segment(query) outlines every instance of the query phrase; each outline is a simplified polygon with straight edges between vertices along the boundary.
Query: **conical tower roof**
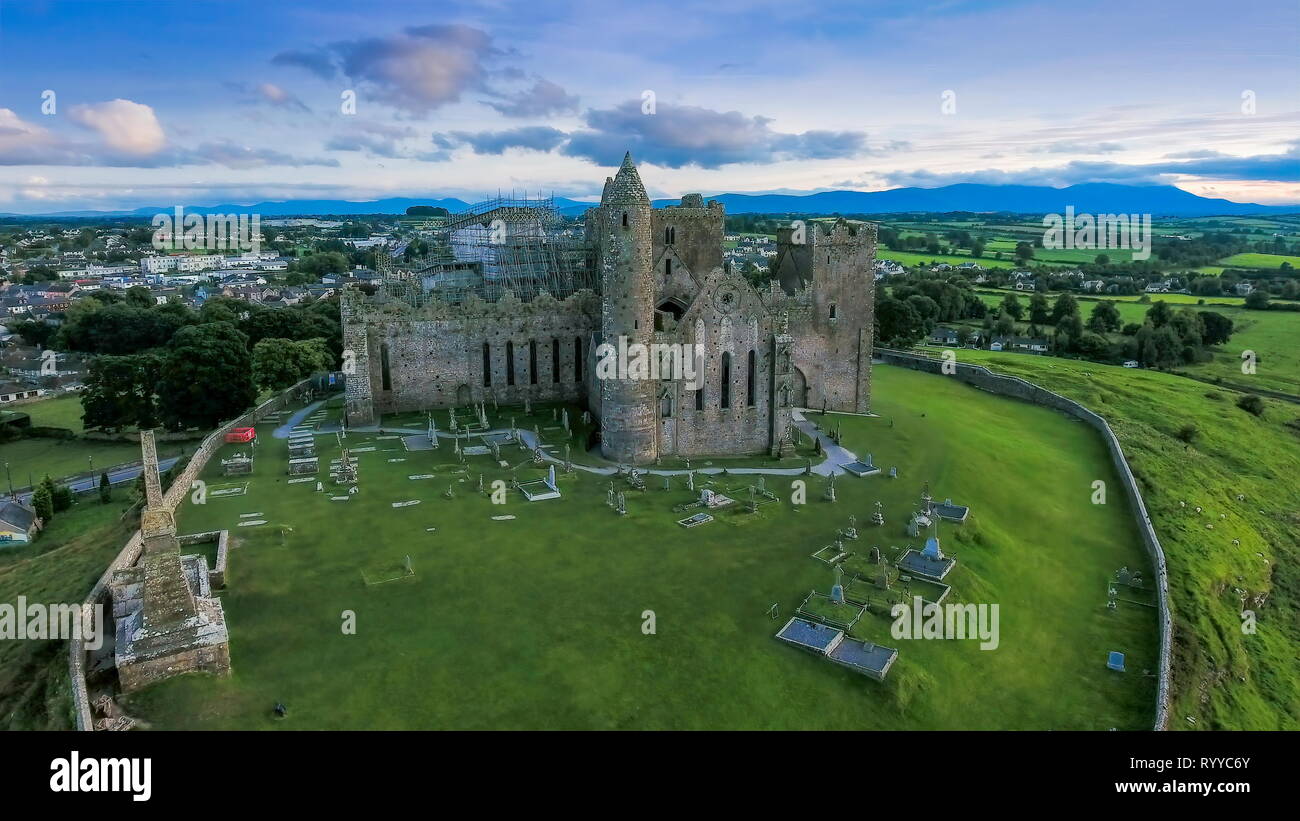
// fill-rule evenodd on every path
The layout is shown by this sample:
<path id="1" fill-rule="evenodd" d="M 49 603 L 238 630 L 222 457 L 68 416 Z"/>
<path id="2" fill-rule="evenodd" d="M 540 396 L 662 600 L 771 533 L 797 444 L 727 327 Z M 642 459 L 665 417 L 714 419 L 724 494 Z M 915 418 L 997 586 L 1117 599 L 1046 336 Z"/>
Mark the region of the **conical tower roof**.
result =
<path id="1" fill-rule="evenodd" d="M 627 152 L 619 169 L 612 181 L 606 186 L 603 199 L 604 203 L 626 203 L 649 204 L 649 198 L 629 151 Z"/>

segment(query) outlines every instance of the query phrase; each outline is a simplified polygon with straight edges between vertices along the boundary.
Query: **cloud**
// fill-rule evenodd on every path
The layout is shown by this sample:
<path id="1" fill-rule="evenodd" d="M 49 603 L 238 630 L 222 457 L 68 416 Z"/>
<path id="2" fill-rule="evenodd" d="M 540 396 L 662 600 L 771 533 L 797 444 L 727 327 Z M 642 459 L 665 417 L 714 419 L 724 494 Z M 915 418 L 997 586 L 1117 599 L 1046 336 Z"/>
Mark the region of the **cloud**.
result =
<path id="1" fill-rule="evenodd" d="M 217 164 L 233 169 L 244 169 L 271 166 L 300 167 L 305 166 L 339 166 L 338 160 L 323 158 L 297 158 L 285 153 L 269 149 L 254 148 L 228 141 L 221 141 L 202 144 L 192 151 L 179 151 L 175 158 L 175 164 Z"/>
<path id="2" fill-rule="evenodd" d="M 399 146 L 400 141 L 411 139 L 418 135 L 415 129 L 408 126 L 397 126 L 384 123 L 363 121 L 355 123 L 346 131 L 330 138 L 324 147 L 329 150 L 363 152 L 370 156 L 390 158 L 409 158 L 418 155 Z"/>
<path id="3" fill-rule="evenodd" d="M 1074 141 L 1059 141 L 1029 149 L 1031 153 L 1102 154 L 1120 152 L 1126 149 L 1123 145 L 1113 142 L 1085 143 Z"/>
<path id="4" fill-rule="evenodd" d="M 71 120 L 98 133 L 108 147 L 124 154 L 136 156 L 146 156 L 159 152 L 166 144 L 166 136 L 152 108 L 146 105 L 123 99 L 117 99 L 101 103 L 77 105 L 70 108 L 69 115 Z"/>
<path id="5" fill-rule="evenodd" d="M 324 50 L 307 51 L 295 50 L 289 50 L 275 55 L 270 62 L 276 65 L 302 68 L 323 79 L 332 79 L 339 74 L 332 56 Z"/>
<path id="6" fill-rule="evenodd" d="M 194 165 L 220 165 L 234 169 L 274 166 L 339 165 L 335 159 L 298 158 L 276 150 L 254 148 L 229 141 L 210 141 L 193 148 L 168 145 L 150 107 L 121 100 L 105 103 L 75 107 L 77 122 L 96 132 L 101 139 L 93 142 L 71 140 L 22 119 L 9 109 L 0 109 L 0 166 L 26 166 L 33 165 L 155 168 Z M 129 103 L 126 108 L 116 103 Z M 139 109 L 149 112 L 146 117 Z"/>
<path id="7" fill-rule="evenodd" d="M 701 107 L 660 103 L 653 114 L 642 113 L 640 100 L 632 100 L 610 109 L 590 109 L 585 114 L 587 129 L 572 133 L 563 153 L 588 159 L 600 165 L 616 165 L 624 152 L 630 150 L 639 159 L 658 165 L 674 168 L 693 165 L 709 169 L 735 163 L 771 163 L 784 160 L 824 159 L 850 157 L 866 152 L 866 134 L 862 132 L 813 130 L 797 134 L 779 133 L 769 127 L 770 119 L 759 116 L 748 117 L 737 111 L 721 112 Z"/>
<path id="8" fill-rule="evenodd" d="M 435 24 L 408 28 L 396 35 L 335 42 L 323 49 L 311 51 L 294 50 L 282 52 L 271 59 L 273 64 L 303 68 L 327 80 L 342 74 L 381 101 L 417 113 L 422 113 L 460 100 L 462 94 L 470 90 L 488 91 L 485 60 L 505 53 L 493 46 L 489 35 L 482 30 L 461 24 Z"/>
<path id="9" fill-rule="evenodd" d="M 576 95 L 569 95 L 560 85 L 544 79 L 538 79 L 531 89 L 508 94 L 501 94 L 502 102 L 487 102 L 488 105 L 506 117 L 543 117 L 559 114 L 576 113 L 578 109 L 579 99 Z"/>
<path id="10" fill-rule="evenodd" d="M 568 137 L 564 132 L 554 128 L 543 126 L 531 126 L 499 131 L 434 133 L 433 142 L 438 148 L 447 149 L 467 144 L 478 154 L 500 155 L 509 148 L 520 148 L 538 151 L 551 151 L 563 143 Z"/>

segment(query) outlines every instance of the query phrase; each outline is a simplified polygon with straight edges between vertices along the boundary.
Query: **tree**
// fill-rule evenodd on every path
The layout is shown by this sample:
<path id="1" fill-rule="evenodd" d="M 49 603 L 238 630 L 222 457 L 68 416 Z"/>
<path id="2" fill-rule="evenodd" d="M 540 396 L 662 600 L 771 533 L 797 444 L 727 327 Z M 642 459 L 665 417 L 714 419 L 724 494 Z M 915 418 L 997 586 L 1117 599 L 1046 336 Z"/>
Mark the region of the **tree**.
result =
<path id="1" fill-rule="evenodd" d="M 1094 258 L 1094 263 L 1099 266 L 1104 266 L 1109 265 L 1110 259 L 1108 255 L 1104 254 L 1099 254 Z"/>
<path id="2" fill-rule="evenodd" d="M 1172 320 L 1173 314 L 1172 308 L 1168 304 L 1163 301 L 1158 301 L 1146 312 L 1146 320 L 1155 328 L 1159 328 L 1165 326 Z"/>
<path id="3" fill-rule="evenodd" d="M 51 521 L 54 515 L 54 508 L 53 504 L 52 491 L 42 483 L 35 490 L 32 497 L 32 504 L 35 515 L 45 523 Z"/>
<path id="4" fill-rule="evenodd" d="M 21 336 L 26 343 L 43 349 L 48 347 L 51 340 L 55 335 L 58 329 L 54 326 L 46 323 L 29 320 L 24 320 L 11 326 L 11 330 Z"/>
<path id="5" fill-rule="evenodd" d="M 1234 329 L 1233 320 L 1217 312 L 1209 311 L 1201 311 L 1201 316 L 1204 329 L 1202 344 L 1207 346 L 1224 344 L 1228 342 Z"/>
<path id="6" fill-rule="evenodd" d="M 914 307 L 906 302 L 887 296 L 879 300 L 875 313 L 878 340 L 886 343 L 908 347 L 915 344 L 925 333 L 924 321 Z"/>
<path id="7" fill-rule="evenodd" d="M 102 505 L 111 502 L 112 490 L 110 481 L 106 472 L 101 472 L 99 484 L 99 497 Z"/>
<path id="8" fill-rule="evenodd" d="M 74 504 L 74 496 L 72 491 L 67 485 L 61 484 L 56 484 L 52 493 L 52 500 L 53 508 L 56 513 L 68 510 Z"/>
<path id="9" fill-rule="evenodd" d="M 225 420 L 235 418 L 253 404 L 256 394 L 252 376 L 252 363 L 245 335 L 226 321 L 181 328 L 172 339 L 162 369 L 159 393 L 160 409 L 164 422 L 171 430 L 191 427 L 210 428 Z"/>
<path id="10" fill-rule="evenodd" d="M 985 251 L 985 244 L 983 240 L 977 239 L 973 241 L 973 242 L 970 248 L 970 253 L 973 258 L 982 258 Z"/>
<path id="11" fill-rule="evenodd" d="M 1041 293 L 1036 293 L 1030 298 L 1029 309 L 1029 321 L 1037 325 L 1050 324 L 1050 307 L 1046 296 Z"/>
<path id="12" fill-rule="evenodd" d="M 90 429 L 114 431 L 129 427 L 150 428 L 158 424 L 157 386 L 160 379 L 163 360 L 158 354 L 146 353 L 129 356 L 96 356 L 90 362 L 81 396 L 83 425 Z"/>
<path id="13" fill-rule="evenodd" d="M 1108 300 L 1103 300 L 1096 303 L 1091 312 L 1088 324 L 1089 329 L 1098 334 L 1117 331 L 1122 327 L 1122 318 L 1115 304 Z"/>
<path id="14" fill-rule="evenodd" d="M 1257 310 L 1267 310 L 1269 307 L 1269 297 L 1268 293 L 1262 290 L 1255 290 L 1245 297 L 1244 304 L 1246 308 Z"/>
<path id="15" fill-rule="evenodd" d="M 1023 262 L 1034 258 L 1034 248 L 1031 243 L 1022 241 L 1017 243 L 1015 250 L 1015 256 L 1018 261 Z"/>
<path id="16" fill-rule="evenodd" d="M 1052 324 L 1059 326 L 1066 318 L 1072 315 L 1078 316 L 1079 312 L 1078 304 L 1073 295 L 1066 293 L 1062 293 L 1056 299 L 1052 309 Z"/>
<path id="17" fill-rule="evenodd" d="M 283 390 L 315 372 L 328 370 L 334 359 L 322 338 L 301 341 L 279 338 L 268 338 L 260 341 L 254 346 L 252 354 L 253 381 L 260 388 L 270 390 Z"/>
<path id="18" fill-rule="evenodd" d="M 1018 297 L 1014 294 L 1009 294 L 1003 298 L 1001 305 L 1001 312 L 1011 317 L 1016 321 L 1020 321 L 1023 317 L 1023 307 L 1020 303 Z"/>
<path id="19" fill-rule="evenodd" d="M 1014 333 L 1015 327 L 1015 320 L 1008 314 L 1004 312 L 1000 314 L 995 323 L 995 329 L 998 336 L 1010 336 Z"/>

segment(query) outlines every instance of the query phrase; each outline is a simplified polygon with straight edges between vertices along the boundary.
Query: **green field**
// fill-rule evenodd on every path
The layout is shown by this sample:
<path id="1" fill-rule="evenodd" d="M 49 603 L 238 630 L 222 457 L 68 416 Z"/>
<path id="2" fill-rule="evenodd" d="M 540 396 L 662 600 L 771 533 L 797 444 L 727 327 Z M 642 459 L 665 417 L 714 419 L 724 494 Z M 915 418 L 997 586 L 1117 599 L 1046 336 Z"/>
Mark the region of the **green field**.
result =
<path id="1" fill-rule="evenodd" d="M 903 265 L 916 266 L 944 263 L 956 266 L 965 263 L 975 262 L 985 269 L 998 268 L 1012 268 L 1017 267 L 1013 259 L 998 260 L 993 258 L 991 253 L 979 258 L 975 258 L 968 255 L 951 255 L 920 253 L 888 250 L 882 247 L 877 249 L 876 258 L 893 260 Z"/>
<path id="2" fill-rule="evenodd" d="M 1296 493 L 1296 466 L 1300 464 L 1300 408 L 1285 402 L 1265 399 L 1266 415 L 1257 419 L 1234 405 L 1238 394 L 1167 374 L 1044 357 L 962 350 L 960 359 L 1021 377 L 1085 404 L 1108 418 L 1137 477 L 1167 557 L 1175 628 L 1171 729 L 1300 729 L 1300 669 L 1296 666 L 1300 544 L 1300 508 Z M 1252 609 L 1260 620 L 1257 633 L 1243 634 L 1241 610 Z M 1176 434 L 1189 423 L 1199 432 L 1190 444 Z"/>
<path id="3" fill-rule="evenodd" d="M 14 407 L 14 411 L 29 414 L 32 425 L 63 428 L 79 433 L 84 432 L 80 394 L 66 394 L 62 396 L 42 400 Z"/>
<path id="4" fill-rule="evenodd" d="M 136 527 L 134 519 L 119 520 L 128 504 L 128 493 L 123 489 L 115 491 L 112 503 L 103 506 L 95 499 L 83 502 L 58 515 L 33 544 L 0 548 L 0 602 L 12 605 L 23 595 L 29 602 L 52 603 L 76 603 L 82 600 Z M 0 640 L 0 730 L 73 729 L 66 643 L 62 641 Z"/>
<path id="5" fill-rule="evenodd" d="M 1250 310 L 1240 307 L 1240 299 L 1233 300 L 1233 304 L 1217 304 L 1228 298 L 1218 298 L 1204 305 L 1191 304 L 1188 296 L 1176 295 L 1154 295 L 1151 304 L 1138 303 L 1134 298 L 1118 298 L 1090 295 L 1077 297 L 1085 323 L 1096 302 L 1103 299 L 1114 302 L 1124 323 L 1143 323 L 1147 312 L 1155 302 L 1166 301 L 1178 308 L 1188 304 L 1195 309 L 1219 312 L 1234 322 L 1234 332 L 1227 344 L 1212 348 L 1213 359 L 1179 367 L 1176 371 L 1196 378 L 1218 381 L 1246 390 L 1253 388 L 1300 395 L 1300 312 Z M 999 306 L 1009 291 L 978 291 L 980 298 L 991 307 Z M 1255 353 L 1255 373 L 1242 373 L 1244 351 Z M 1029 294 L 1017 294 L 1027 314 Z M 1019 331 L 1028 328 L 1027 323 L 1020 323 Z M 1050 335 L 1051 326 L 1039 330 Z M 1119 335 L 1111 335 L 1111 339 L 1120 339 Z"/>
<path id="6" fill-rule="evenodd" d="M 679 478 L 668 492 L 654 476 L 646 493 L 629 492 L 625 518 L 604 505 L 607 478 L 581 473 L 561 477 L 562 499 L 528 504 L 514 491 L 502 507 L 475 492 L 480 470 L 488 483 L 509 474 L 474 456 L 466 477 L 447 451 L 406 453 L 398 441 L 353 432 L 348 443 L 381 448 L 360 456 L 361 493 L 344 503 L 283 477 L 284 444 L 262 426 L 258 465 L 248 494 L 181 508 L 180 532 L 230 528 L 235 539 L 223 600 L 231 632 L 232 678 L 181 677 L 126 699 L 126 710 L 160 728 L 976 728 L 1141 729 L 1152 721 L 1157 646 L 1155 612 L 1143 606 L 1107 611 L 1105 581 L 1118 567 L 1146 568 L 1145 555 L 1122 497 L 1091 505 L 1091 482 L 1115 480 L 1102 443 L 1093 431 L 1049 410 L 995 397 L 944 378 L 881 366 L 875 372 L 878 418 L 832 416 L 847 446 L 900 469 L 901 479 L 840 477 L 838 503 L 821 501 L 824 479 L 809 477 L 807 506 L 789 503 L 789 477 L 766 478 L 781 499 L 753 516 L 734 510 L 699 528 L 681 529 L 671 506 L 692 498 Z M 974 507 L 967 524 L 940 528 L 946 550 L 958 557 L 950 600 L 1000 604 L 1000 648 L 982 652 L 974 641 L 892 641 L 887 618 L 877 612 L 859 622 L 854 634 L 901 646 L 899 660 L 883 685 L 782 644 L 772 636 L 811 589 L 829 590 L 833 574 L 810 556 L 855 514 L 863 536 L 852 549 L 895 554 L 909 542 L 903 527 L 927 480 L 935 494 Z M 746 478 L 716 476 L 716 487 L 746 499 Z M 1106 652 L 1127 651 L 1130 674 L 1107 671 Z M 882 530 L 867 524 L 875 500 L 883 501 L 887 524 Z M 242 513 L 258 513 L 265 526 L 235 528 Z M 340 616 L 356 613 L 357 635 L 343 635 Z M 646 610 L 656 615 L 656 633 L 641 632 Z M 271 706 L 286 703 L 289 719 L 273 721 Z M 416 574 L 399 577 L 407 553 Z M 390 503 L 411 499 L 422 504 L 394 510 Z M 415 482 L 407 476 L 432 472 L 440 478 Z M 780 604 L 780 620 L 766 616 L 773 602 Z M 518 471 L 524 478 L 542 474 L 530 465 Z M 209 492 L 221 479 L 208 470 Z"/>
<path id="7" fill-rule="evenodd" d="M 1273 271 L 1277 271 L 1283 263 L 1290 263 L 1293 269 L 1300 266 L 1300 256 L 1257 253 L 1239 253 L 1218 261 L 1219 265 L 1228 267 L 1251 268 Z"/>

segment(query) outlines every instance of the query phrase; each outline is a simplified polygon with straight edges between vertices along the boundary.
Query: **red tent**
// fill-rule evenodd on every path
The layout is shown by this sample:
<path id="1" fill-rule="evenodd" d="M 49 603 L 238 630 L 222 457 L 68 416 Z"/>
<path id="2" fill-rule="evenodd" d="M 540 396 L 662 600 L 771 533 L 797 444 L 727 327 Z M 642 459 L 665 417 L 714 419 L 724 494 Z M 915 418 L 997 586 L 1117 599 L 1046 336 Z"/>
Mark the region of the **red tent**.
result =
<path id="1" fill-rule="evenodd" d="M 225 438 L 225 442 L 230 443 L 245 443 L 253 441 L 256 435 L 254 427 L 239 427 L 233 429 L 226 434 Z"/>

